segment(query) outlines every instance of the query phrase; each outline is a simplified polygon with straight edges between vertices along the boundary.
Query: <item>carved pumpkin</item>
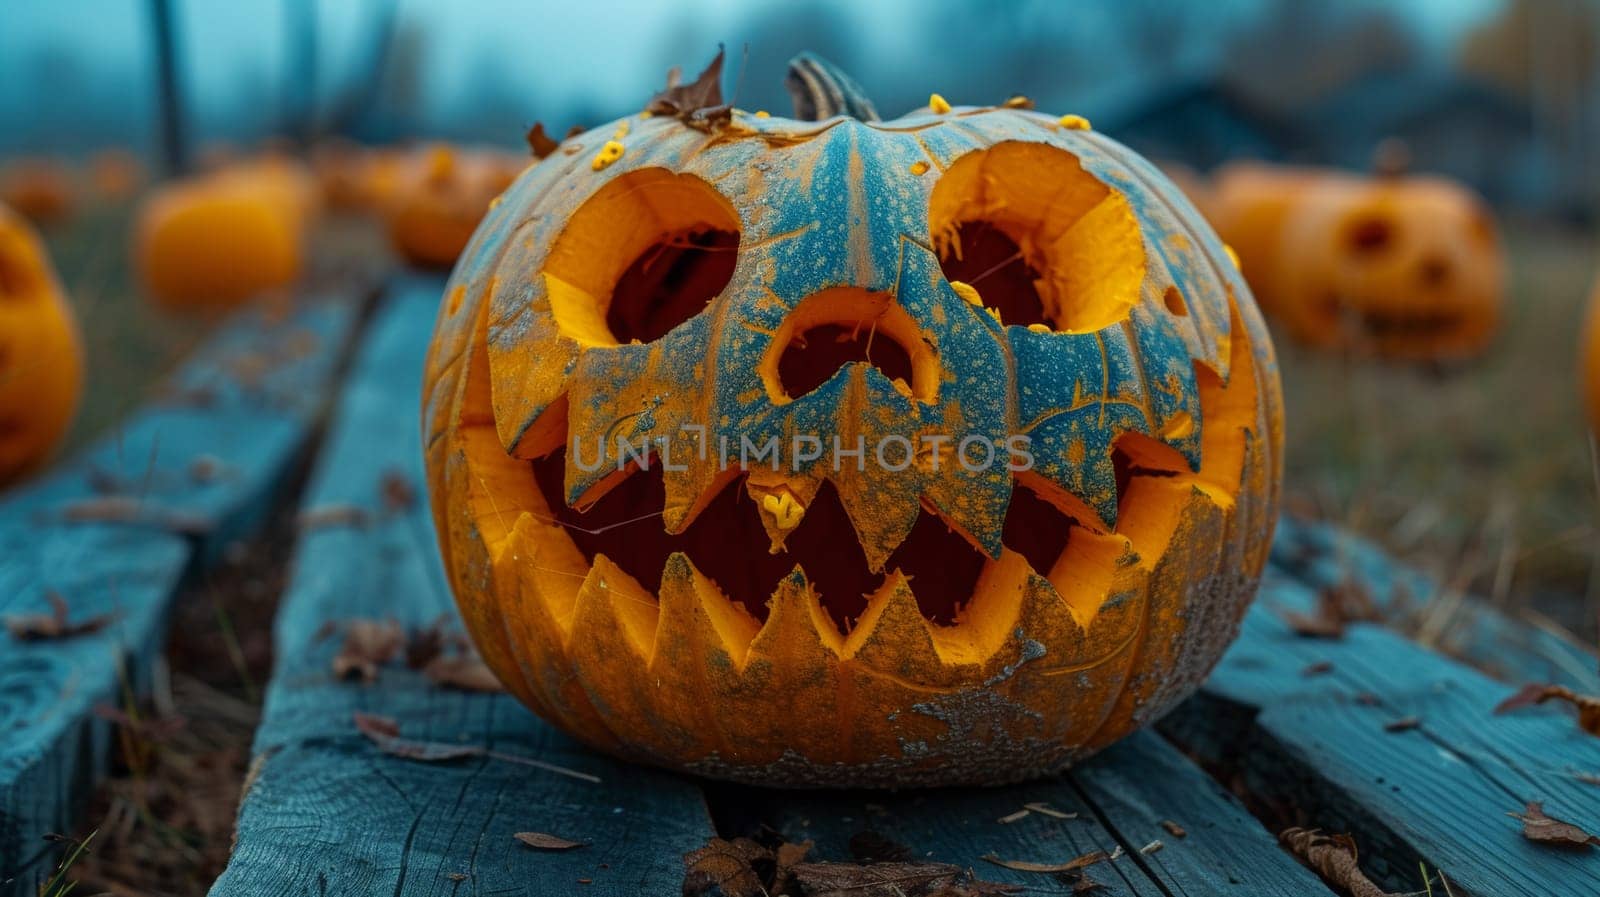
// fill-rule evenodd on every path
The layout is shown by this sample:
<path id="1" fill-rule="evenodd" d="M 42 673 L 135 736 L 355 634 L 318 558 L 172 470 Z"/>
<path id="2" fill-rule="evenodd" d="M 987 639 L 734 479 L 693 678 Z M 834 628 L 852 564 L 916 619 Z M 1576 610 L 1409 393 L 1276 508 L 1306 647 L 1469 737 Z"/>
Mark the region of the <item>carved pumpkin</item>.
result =
<path id="1" fill-rule="evenodd" d="M 13 481 L 45 461 L 63 438 L 72 420 L 81 395 L 83 372 L 82 350 L 76 322 L 38 236 L 22 217 L 0 204 L 0 485 Z"/>
<path id="2" fill-rule="evenodd" d="M 1492 218 L 1479 200 L 1461 186 L 1441 178 L 1420 176 L 1364 178 L 1334 173 L 1249 164 L 1230 166 L 1219 173 L 1211 193 L 1209 214 L 1219 233 L 1240 255 L 1244 272 L 1266 312 L 1282 320 L 1294 339 L 1316 347 L 1356 349 L 1401 359 L 1448 360 L 1483 352 L 1498 329 L 1505 263 Z"/>
<path id="3" fill-rule="evenodd" d="M 46 226 L 60 222 L 70 216 L 76 204 L 71 172 L 65 164 L 55 159 L 43 157 L 32 157 L 13 160 L 0 169 L 0 202 L 37 225 Z"/>
<path id="4" fill-rule="evenodd" d="M 281 159 L 266 159 L 222 169 L 215 173 L 163 185 L 142 204 L 136 225 L 134 251 L 137 268 L 147 293 L 168 308 L 190 310 L 227 308 L 262 292 L 287 286 L 298 278 L 302 267 L 305 232 L 319 202 L 316 182 L 299 164 Z"/>
<path id="5" fill-rule="evenodd" d="M 441 144 L 422 150 L 404 180 L 395 187 L 388 218 L 388 227 L 392 245 L 406 260 L 418 266 L 447 268 L 453 265 L 495 198 L 499 196 L 529 164 L 527 158 L 493 151 L 466 152 Z"/>
<path id="6" fill-rule="evenodd" d="M 825 64 L 796 60 L 801 109 L 850 109 L 863 116 L 811 121 L 702 108 L 671 116 L 671 91 L 641 114 L 575 137 L 516 184 L 482 224 L 448 285 L 427 367 L 424 412 L 430 492 L 450 583 L 485 660 L 525 704 L 589 744 L 628 758 L 713 776 L 770 784 L 837 786 L 1000 782 L 1056 771 L 1159 717 L 1197 687 L 1235 633 L 1265 559 L 1280 485 L 1280 394 L 1273 352 L 1246 287 L 1205 222 L 1153 166 L 1081 123 L 1014 107 L 943 107 L 881 123 Z M 1021 435 L 1032 464 L 1007 451 Z"/>

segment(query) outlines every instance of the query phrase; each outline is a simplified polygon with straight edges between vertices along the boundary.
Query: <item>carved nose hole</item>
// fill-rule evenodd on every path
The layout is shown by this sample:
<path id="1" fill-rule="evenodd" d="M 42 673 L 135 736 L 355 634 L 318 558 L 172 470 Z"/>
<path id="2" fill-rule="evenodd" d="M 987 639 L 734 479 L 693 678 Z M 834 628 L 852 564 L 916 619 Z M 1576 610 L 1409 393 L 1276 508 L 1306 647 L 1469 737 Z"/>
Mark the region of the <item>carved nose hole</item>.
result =
<path id="1" fill-rule="evenodd" d="M 930 404 L 936 397 L 939 373 L 936 353 L 907 313 L 888 294 L 847 287 L 825 290 L 800 301 L 775 334 L 772 344 L 760 368 L 770 399 L 781 405 L 820 388 L 852 364 L 865 364 L 875 368 L 903 395 Z"/>

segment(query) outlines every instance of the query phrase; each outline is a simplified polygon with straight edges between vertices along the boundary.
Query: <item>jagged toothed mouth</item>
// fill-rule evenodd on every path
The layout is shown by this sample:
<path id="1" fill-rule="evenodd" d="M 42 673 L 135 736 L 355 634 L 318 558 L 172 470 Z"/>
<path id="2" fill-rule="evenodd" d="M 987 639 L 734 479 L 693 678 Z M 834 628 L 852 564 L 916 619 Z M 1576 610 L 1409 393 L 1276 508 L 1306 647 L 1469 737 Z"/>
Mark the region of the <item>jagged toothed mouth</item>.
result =
<path id="1" fill-rule="evenodd" d="M 911 587 L 923 616 L 937 623 L 953 623 L 972 598 L 986 569 L 997 562 L 927 507 L 919 509 L 917 521 L 880 570 L 872 570 L 836 488 L 826 480 L 808 504 L 800 522 L 774 551 L 757 505 L 741 479 L 716 485 L 716 493 L 679 533 L 669 533 L 664 526 L 665 490 L 660 465 L 634 470 L 587 509 L 579 512 L 562 501 L 566 451 L 560 449 L 531 462 L 549 522 L 561 526 L 591 566 L 601 555 L 652 593 L 659 592 L 663 573 L 672 555 L 681 552 L 697 571 L 715 583 L 723 593 L 761 620 L 766 614 L 766 604 L 783 579 L 799 568 L 838 627 L 847 630 L 890 575 L 899 573 Z M 1004 528 L 1004 549 L 1022 556 L 1034 570 L 1046 576 L 1070 544 L 1076 542 L 1103 555 L 1114 541 L 1119 554 L 1126 541 L 1093 530 L 1020 483 L 1014 489 Z"/>

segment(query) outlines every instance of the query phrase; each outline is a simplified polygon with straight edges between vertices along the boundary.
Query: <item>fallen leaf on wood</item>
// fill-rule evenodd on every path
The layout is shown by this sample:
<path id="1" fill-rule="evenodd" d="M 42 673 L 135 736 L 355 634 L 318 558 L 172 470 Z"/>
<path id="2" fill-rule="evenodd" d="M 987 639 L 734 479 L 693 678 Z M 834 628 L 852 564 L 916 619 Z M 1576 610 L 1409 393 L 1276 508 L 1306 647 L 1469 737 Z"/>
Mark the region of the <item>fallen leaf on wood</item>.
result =
<path id="1" fill-rule="evenodd" d="M 1279 839 L 1284 845 L 1326 881 L 1354 897 L 1391 897 L 1367 877 L 1359 868 L 1356 846 L 1348 834 L 1326 835 L 1319 831 L 1293 827 L 1280 832 Z"/>
<path id="2" fill-rule="evenodd" d="M 723 100 L 720 83 L 725 54 L 721 46 L 711 62 L 694 81 L 687 84 L 680 83 L 680 71 L 675 68 L 669 72 L 667 87 L 650 99 L 645 109 L 653 114 L 676 117 L 691 127 L 709 132 L 714 126 L 727 124 L 731 119 L 732 107 Z"/>
<path id="3" fill-rule="evenodd" d="M 1139 852 L 1142 855 L 1148 855 L 1160 851 L 1164 846 L 1163 842 L 1158 839 L 1150 842 L 1140 849 Z"/>
<path id="4" fill-rule="evenodd" d="M 1341 639 L 1349 622 L 1375 622 L 1381 620 L 1381 615 L 1367 587 L 1351 578 L 1340 583 L 1323 588 L 1319 593 L 1314 611 L 1310 614 L 1295 612 L 1284 612 L 1280 615 L 1296 635 L 1309 638 Z"/>
<path id="5" fill-rule="evenodd" d="M 115 523 L 147 525 L 180 535 L 197 536 L 208 534 L 214 527 L 212 521 L 202 516 L 148 506 L 138 498 L 124 495 L 108 495 L 72 502 L 62 507 L 60 514 L 62 520 L 69 523 Z"/>
<path id="6" fill-rule="evenodd" d="M 1593 785 L 1600 785 L 1600 774 L 1587 772 L 1574 772 L 1573 777 L 1579 781 Z"/>
<path id="7" fill-rule="evenodd" d="M 1312 663 L 1302 670 L 1302 675 L 1307 677 L 1319 675 L 1329 672 L 1333 669 L 1333 663 L 1325 660 Z"/>
<path id="8" fill-rule="evenodd" d="M 302 532 L 325 528 L 344 527 L 361 528 L 368 524 L 370 518 L 366 509 L 357 505 L 345 503 L 323 505 L 303 510 L 297 517 L 297 529 Z"/>
<path id="9" fill-rule="evenodd" d="M 533 158 L 541 160 L 554 153 L 559 146 L 559 142 L 551 138 L 546 132 L 542 123 L 536 123 L 526 132 L 526 140 Z"/>
<path id="10" fill-rule="evenodd" d="M 430 663 L 443 654 L 446 640 L 445 629 L 446 617 L 442 615 L 429 625 L 412 633 L 406 641 L 405 650 L 405 661 L 407 666 L 413 669 L 425 669 Z"/>
<path id="11" fill-rule="evenodd" d="M 453 882 L 458 882 L 465 881 L 469 876 L 463 873 L 447 873 L 446 878 Z"/>
<path id="12" fill-rule="evenodd" d="M 967 870 L 951 864 L 932 862 L 902 862 L 862 864 L 818 862 L 795 865 L 791 871 L 800 897 L 985 897 L 1020 892 L 1021 887 L 978 880 Z"/>
<path id="13" fill-rule="evenodd" d="M 1058 819 L 1075 819 L 1079 815 L 1075 812 L 1066 812 L 1055 809 L 1043 802 L 1030 802 L 1024 804 L 1025 809 L 1047 816 Z"/>
<path id="14" fill-rule="evenodd" d="M 213 483 L 220 479 L 226 468 L 225 462 L 215 456 L 202 454 L 194 458 L 188 466 L 188 474 L 191 481 L 197 484 L 204 485 Z"/>
<path id="15" fill-rule="evenodd" d="M 1553 684 L 1527 684 L 1494 708 L 1494 714 L 1498 715 L 1529 706 L 1544 703 L 1551 700 L 1560 700 L 1573 706 L 1577 710 L 1579 726 L 1585 731 L 1594 735 L 1600 735 L 1600 699 L 1594 696 L 1579 694 L 1567 687 Z"/>
<path id="16" fill-rule="evenodd" d="M 1030 815 L 1031 811 L 1027 809 L 1021 809 L 1005 816 L 1001 817 L 996 821 L 1000 824 L 1009 824 L 1020 820 Z"/>
<path id="17" fill-rule="evenodd" d="M 682 891 L 683 897 L 712 897 L 768 897 L 768 888 L 777 872 L 776 857 L 770 849 L 748 838 L 723 839 L 711 838 L 704 847 L 688 852 L 683 858 L 686 868 Z M 758 866 L 767 874 L 756 871 Z"/>
<path id="18" fill-rule="evenodd" d="M 910 859 L 913 853 L 910 848 L 873 830 L 865 830 L 850 836 L 848 847 L 853 859 L 860 863 L 902 862 Z"/>
<path id="19" fill-rule="evenodd" d="M 331 663 L 334 676 L 340 679 L 355 677 L 365 682 L 373 682 L 377 677 L 379 667 L 396 657 L 405 642 L 404 632 L 399 623 L 393 620 L 381 620 L 355 619 L 345 624 L 343 644 Z"/>
<path id="20" fill-rule="evenodd" d="M 1421 721 L 1418 717 L 1412 716 L 1408 716 L 1386 722 L 1383 727 L 1386 732 L 1394 733 L 1406 731 L 1420 727 Z"/>
<path id="21" fill-rule="evenodd" d="M 1081 874 L 1073 886 L 1073 894 L 1082 894 L 1104 889 L 1105 885 L 1091 878 L 1086 874 Z"/>
<path id="22" fill-rule="evenodd" d="M 1584 848 L 1600 843 L 1600 839 L 1574 824 L 1550 817 L 1543 812 L 1542 801 L 1529 801 L 1521 814 L 1510 811 L 1506 814 L 1523 822 L 1522 835 L 1531 841 L 1565 847 Z"/>
<path id="23" fill-rule="evenodd" d="M 592 783 L 600 783 L 601 779 L 594 775 L 532 758 L 488 749 L 477 745 L 433 742 L 402 738 L 396 719 L 379 715 L 356 712 L 353 717 L 356 728 L 382 752 L 398 757 L 425 762 L 446 762 L 474 756 L 481 756 L 532 767 Z"/>
<path id="24" fill-rule="evenodd" d="M 503 685 L 476 654 L 460 654 L 436 657 L 423 668 L 423 675 L 434 683 L 445 687 L 474 692 L 495 693 L 504 691 Z"/>
<path id="25" fill-rule="evenodd" d="M 518 841 L 532 848 L 549 851 L 564 851 L 586 846 L 584 842 L 571 841 L 551 834 L 539 832 L 517 832 L 512 836 Z"/>
<path id="26" fill-rule="evenodd" d="M 5 624 L 12 637 L 20 641 L 36 641 L 62 639 L 93 633 L 102 629 L 117 618 L 117 613 L 103 613 L 75 621 L 70 620 L 70 609 L 65 599 L 59 593 L 51 591 L 45 595 L 52 608 L 50 614 L 40 614 L 9 616 L 5 618 Z"/>
<path id="27" fill-rule="evenodd" d="M 403 472 L 391 469 L 384 472 L 380 480 L 380 492 L 385 510 L 392 512 L 402 512 L 414 506 L 417 498 L 416 490 L 408 476 Z"/>
<path id="28" fill-rule="evenodd" d="M 1161 825 L 1169 834 L 1181 839 L 1186 837 L 1187 833 L 1185 829 L 1175 822 L 1171 820 L 1162 820 Z"/>
<path id="29" fill-rule="evenodd" d="M 1379 706 L 1383 703 L 1381 698 L 1376 694 L 1369 692 L 1361 692 L 1354 696 L 1354 701 L 1358 704 L 1364 706 Z"/>
<path id="30" fill-rule="evenodd" d="M 1111 855 L 1102 850 L 1097 850 L 1061 863 L 1043 863 L 1015 860 L 1004 860 L 993 854 L 986 854 L 982 858 L 989 862 L 1012 870 L 1037 873 L 1061 873 L 1079 870 L 1100 862 L 1112 859 Z"/>

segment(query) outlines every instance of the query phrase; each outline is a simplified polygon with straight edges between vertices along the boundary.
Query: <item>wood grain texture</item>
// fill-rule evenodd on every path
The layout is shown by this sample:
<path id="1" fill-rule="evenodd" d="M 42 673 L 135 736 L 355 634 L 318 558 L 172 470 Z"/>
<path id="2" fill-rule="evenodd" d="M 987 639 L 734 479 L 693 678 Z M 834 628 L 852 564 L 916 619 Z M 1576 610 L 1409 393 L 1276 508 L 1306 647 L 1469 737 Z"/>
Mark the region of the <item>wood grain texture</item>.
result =
<path id="1" fill-rule="evenodd" d="M 67 600 L 72 620 L 113 613 L 116 621 L 99 632 L 56 641 L 22 642 L 0 632 L 0 894 L 29 893 L 48 871 L 57 850 L 42 839 L 47 832 L 67 830 L 107 762 L 111 726 L 93 714 L 97 705 L 118 705 L 147 684 L 151 661 L 161 652 L 168 613 L 186 574 L 266 517 L 280 485 L 308 444 L 357 313 L 353 301 L 312 302 L 282 321 L 251 312 L 227 327 L 172 379 L 168 389 L 117 430 L 58 469 L 0 499 L 0 617 L 48 613 L 51 592 Z"/>
<path id="2" fill-rule="evenodd" d="M 1286 515 L 1281 519 L 1270 562 L 1291 576 L 1317 588 L 1351 580 L 1365 585 L 1384 612 L 1397 620 L 1410 616 L 1438 617 L 1422 627 L 1439 650 L 1503 680 L 1515 683 L 1541 681 L 1561 684 L 1589 693 L 1600 693 L 1600 658 L 1593 649 L 1531 616 L 1515 616 L 1475 596 L 1447 593 L 1434 578 L 1396 561 L 1373 543 L 1329 524 L 1302 520 Z"/>
<path id="3" fill-rule="evenodd" d="M 688 780 L 607 760 L 556 732 L 506 696 L 447 692 L 398 664 L 385 667 L 372 686 L 334 680 L 330 670 L 339 639 L 316 637 L 326 624 L 358 617 L 385 617 L 418 627 L 455 612 L 440 565 L 433 526 L 422 499 L 421 445 L 417 417 L 423 359 L 443 283 L 421 279 L 393 289 L 353 369 L 304 507 L 356 506 L 366 510 L 366 525 L 312 528 L 301 535 L 294 578 L 276 625 L 277 663 L 256 745 L 257 762 L 242 803 L 234 856 L 213 895 L 397 893 L 406 895 L 476 893 L 633 895 L 677 893 L 683 876 L 681 857 L 713 834 L 700 789 Z M 598 785 L 488 756 L 428 764 L 381 753 L 352 725 L 356 710 L 392 717 L 406 738 L 477 745 L 598 775 Z M 518 831 L 543 831 L 589 845 L 566 852 L 539 852 L 512 839 Z M 385 501 L 385 480 L 407 482 L 417 500 L 404 508 Z"/>
<path id="4" fill-rule="evenodd" d="M 836 860 L 851 858 L 850 839 L 864 831 L 875 832 L 911 849 L 915 859 L 925 858 L 972 867 L 983 879 L 1026 886 L 1030 894 L 1072 894 L 1073 882 L 1054 875 L 1010 870 L 982 859 L 987 853 L 1006 859 L 1057 864 L 1096 850 L 1125 852 L 1118 860 L 1089 867 L 1089 877 L 1105 886 L 1098 894 L 1176 897 L 1330 894 L 1315 876 L 1278 848 L 1272 835 L 1214 780 L 1154 733 L 1139 732 L 1061 777 L 1001 788 L 884 793 L 848 792 L 841 794 L 726 788 L 716 790 L 718 814 L 749 824 L 748 805 L 755 803 L 770 826 L 792 841 L 815 840 L 815 857 Z M 999 821 L 1026 809 L 1028 803 L 1042 803 L 1051 810 L 1077 815 L 1067 820 L 1034 810 L 1009 822 Z M 1169 820 L 1188 833 L 1180 839 L 1162 827 Z M 1145 856 L 1138 852 L 1158 839 L 1164 846 Z"/>
<path id="5" fill-rule="evenodd" d="M 1340 641 L 1297 637 L 1279 614 L 1311 609 L 1316 590 L 1271 570 L 1239 638 L 1200 694 L 1163 722 L 1162 730 L 1225 777 L 1242 784 L 1256 800 L 1304 824 L 1355 836 L 1367 874 L 1394 891 L 1422 890 L 1417 861 L 1445 871 L 1457 894 L 1536 897 L 1600 893 L 1600 864 L 1593 855 L 1537 845 L 1521 837 L 1519 823 L 1503 815 L 1533 800 L 1543 801 L 1549 814 L 1600 831 L 1600 789 L 1577 776 L 1600 771 L 1600 740 L 1581 731 L 1571 716 L 1552 706 L 1495 717 L 1491 709 L 1513 689 L 1376 625 L 1355 624 Z M 1394 732 L 1385 725 L 1411 717 L 1419 723 Z"/>

